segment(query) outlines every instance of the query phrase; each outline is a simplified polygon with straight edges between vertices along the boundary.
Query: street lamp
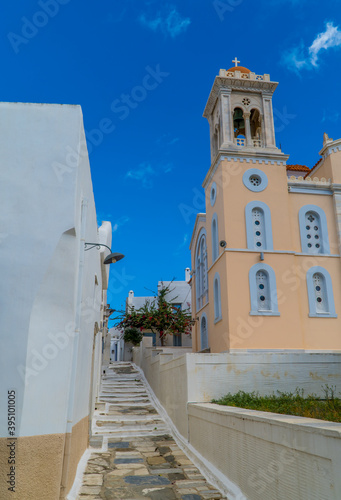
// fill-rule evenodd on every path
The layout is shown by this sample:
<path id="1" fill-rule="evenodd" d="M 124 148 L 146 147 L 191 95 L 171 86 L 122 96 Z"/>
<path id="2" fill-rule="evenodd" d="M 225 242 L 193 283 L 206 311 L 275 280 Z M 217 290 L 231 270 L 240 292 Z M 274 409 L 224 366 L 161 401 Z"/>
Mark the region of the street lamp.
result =
<path id="1" fill-rule="evenodd" d="M 124 255 L 120 253 L 112 253 L 112 251 L 110 247 L 104 244 L 95 243 L 85 242 L 85 251 L 91 250 L 93 248 L 97 247 L 99 250 L 101 246 L 102 246 L 107 248 L 110 252 L 110 253 L 104 260 L 104 264 L 108 265 L 109 264 L 115 263 L 120 260 L 124 258 Z M 86 248 L 90 245 L 92 245 L 88 248 Z"/>

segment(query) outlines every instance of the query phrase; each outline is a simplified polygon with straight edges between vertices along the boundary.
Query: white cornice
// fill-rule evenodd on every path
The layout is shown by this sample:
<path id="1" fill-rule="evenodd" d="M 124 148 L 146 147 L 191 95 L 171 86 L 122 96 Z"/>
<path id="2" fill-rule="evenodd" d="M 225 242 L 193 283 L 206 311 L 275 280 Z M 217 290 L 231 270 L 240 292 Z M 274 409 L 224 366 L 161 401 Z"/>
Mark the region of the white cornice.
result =
<path id="1" fill-rule="evenodd" d="M 263 151 L 261 156 L 257 156 L 256 154 L 243 154 L 241 151 L 236 154 L 223 154 L 219 153 L 214 160 L 203 182 L 202 187 L 205 189 L 210 182 L 213 176 L 220 164 L 224 160 L 244 163 L 256 165 L 255 164 L 262 165 L 260 164 L 272 165 L 285 166 L 287 160 L 289 156 L 282 153 L 274 154 L 267 154 Z"/>
<path id="2" fill-rule="evenodd" d="M 319 154 L 325 159 L 331 154 L 334 153 L 341 151 L 341 139 L 337 139 L 337 140 L 331 142 L 327 142 L 322 149 Z"/>
<path id="3" fill-rule="evenodd" d="M 206 214 L 204 213 L 198 213 L 196 217 L 196 218 L 192 235 L 189 248 L 191 250 L 194 239 L 195 239 L 198 228 L 198 226 L 200 223 L 201 222 L 205 223 L 206 221 Z"/>
<path id="4" fill-rule="evenodd" d="M 265 93 L 272 95 L 276 88 L 278 84 L 277 82 L 266 81 L 262 80 L 252 80 L 247 78 L 243 78 L 227 77 L 216 76 L 204 111 L 203 116 L 207 118 L 211 113 L 218 95 L 221 90 L 230 92 L 232 90 L 240 91 L 239 90 L 250 92 Z"/>

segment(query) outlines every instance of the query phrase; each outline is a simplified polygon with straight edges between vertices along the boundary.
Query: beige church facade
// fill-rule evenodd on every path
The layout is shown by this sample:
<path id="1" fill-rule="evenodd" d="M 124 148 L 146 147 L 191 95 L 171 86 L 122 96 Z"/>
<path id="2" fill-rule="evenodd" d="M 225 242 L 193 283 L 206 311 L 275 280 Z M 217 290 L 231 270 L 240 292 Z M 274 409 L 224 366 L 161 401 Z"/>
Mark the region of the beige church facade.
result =
<path id="1" fill-rule="evenodd" d="M 288 156 L 276 147 L 272 100 L 277 83 L 272 82 L 268 74 L 258 75 L 243 67 L 237 66 L 227 70 L 221 70 L 215 79 L 204 113 L 210 124 L 211 166 L 204 180 L 206 212 L 197 215 L 190 246 L 192 259 L 192 312 L 198 320 L 193 330 L 193 351 L 209 350 L 214 353 L 247 350 L 284 350 L 335 351 L 341 349 L 341 264 L 340 255 L 341 233 L 341 139 L 334 141 L 325 134 L 320 162 L 310 171 L 306 166 L 287 166 Z"/>

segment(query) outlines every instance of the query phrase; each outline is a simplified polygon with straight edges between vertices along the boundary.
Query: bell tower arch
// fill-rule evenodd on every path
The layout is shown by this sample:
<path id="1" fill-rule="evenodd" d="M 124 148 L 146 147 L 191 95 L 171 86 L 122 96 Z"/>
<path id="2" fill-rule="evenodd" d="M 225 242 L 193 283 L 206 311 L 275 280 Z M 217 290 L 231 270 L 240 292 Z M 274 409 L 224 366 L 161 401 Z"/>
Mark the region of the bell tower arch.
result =
<path id="1" fill-rule="evenodd" d="M 243 156 L 259 156 L 275 160 L 285 160 L 286 156 L 276 146 L 272 101 L 272 97 L 278 83 L 270 81 L 270 74 L 259 75 L 242 66 L 238 66 L 239 61 L 235 58 L 235 66 L 227 70 L 221 69 L 213 84 L 203 115 L 208 120 L 210 127 L 211 159 L 213 163 L 218 154 L 233 153 Z"/>

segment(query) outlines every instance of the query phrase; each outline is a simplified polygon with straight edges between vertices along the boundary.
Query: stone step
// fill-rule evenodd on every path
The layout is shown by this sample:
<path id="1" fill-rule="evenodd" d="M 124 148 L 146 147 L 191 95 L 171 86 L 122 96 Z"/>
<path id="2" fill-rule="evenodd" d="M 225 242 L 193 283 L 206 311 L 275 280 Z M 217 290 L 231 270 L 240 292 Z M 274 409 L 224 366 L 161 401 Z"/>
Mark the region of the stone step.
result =
<path id="1" fill-rule="evenodd" d="M 131 420 L 143 422 L 153 420 L 163 421 L 159 414 L 145 414 L 147 415 L 138 414 L 134 415 L 133 413 L 129 414 L 116 415 L 118 414 L 111 415 L 107 413 L 100 412 L 96 412 L 94 416 L 94 420 L 107 421 L 113 421 L 117 422 L 128 421 L 133 421 Z"/>
<path id="2" fill-rule="evenodd" d="M 117 404 L 113 404 L 113 401 L 100 401 L 100 402 L 109 404 L 111 406 L 123 408 L 136 407 L 146 408 L 150 408 L 153 407 L 150 402 L 149 400 L 144 400 L 141 402 L 132 401 L 130 400 L 131 401 L 126 401 L 118 402 Z"/>
<path id="3" fill-rule="evenodd" d="M 110 394 L 114 393 L 115 394 L 147 394 L 145 389 L 141 389 L 133 387 L 113 387 L 115 388 L 107 387 L 102 387 L 102 392 L 103 394 L 109 392 Z"/>
<path id="4" fill-rule="evenodd" d="M 101 434 L 110 435 L 114 434 L 115 435 L 118 433 L 123 432 L 127 435 L 133 434 L 137 436 L 141 435 L 142 436 L 151 432 L 156 432 L 160 434 L 169 433 L 169 429 L 167 425 L 163 423 L 156 423 L 154 424 L 132 425 L 112 425 L 97 427 L 95 424 L 93 428 L 94 435 Z"/>
<path id="5" fill-rule="evenodd" d="M 129 396 L 123 397 L 118 397 L 100 394 L 100 401 L 112 403 L 116 403 L 119 405 L 122 403 L 128 403 L 132 406 L 131 402 L 132 403 L 143 403 L 148 403 L 149 401 L 148 396 L 144 397 L 127 397 Z"/>

